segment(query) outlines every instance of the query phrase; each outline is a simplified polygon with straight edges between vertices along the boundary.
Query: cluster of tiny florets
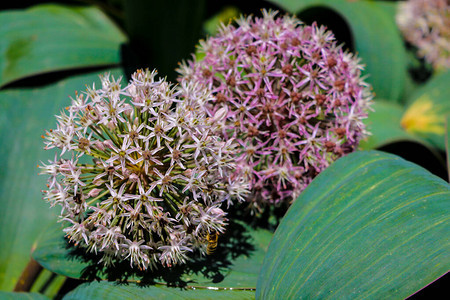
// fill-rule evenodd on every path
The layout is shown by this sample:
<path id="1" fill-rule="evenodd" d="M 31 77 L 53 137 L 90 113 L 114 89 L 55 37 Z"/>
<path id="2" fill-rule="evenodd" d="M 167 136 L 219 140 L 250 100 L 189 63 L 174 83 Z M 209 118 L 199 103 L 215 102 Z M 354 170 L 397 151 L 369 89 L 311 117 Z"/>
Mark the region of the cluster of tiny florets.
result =
<path id="1" fill-rule="evenodd" d="M 396 19 L 399 27 L 408 42 L 417 47 L 419 56 L 423 57 L 436 68 L 450 68 L 450 2 L 447 0 L 411 0 L 399 3 Z"/>
<path id="2" fill-rule="evenodd" d="M 57 148 L 62 149 L 49 164 L 41 164 L 42 173 L 49 175 L 48 190 L 44 191 L 44 198 L 54 205 L 61 205 L 61 218 L 66 224 L 64 231 L 70 240 L 92 252 L 103 254 L 102 263 L 109 264 L 118 259 L 128 259 L 131 265 L 143 269 L 159 265 L 170 266 L 187 261 L 187 254 L 195 249 L 205 252 L 207 233 L 223 233 L 226 223 L 225 213 L 220 205 L 231 198 L 243 198 L 248 188 L 246 183 L 231 175 L 234 168 L 233 158 L 236 145 L 230 140 L 224 141 L 214 134 L 216 130 L 214 124 L 224 117 L 223 112 L 209 118 L 202 107 L 211 97 L 211 92 L 197 85 L 184 82 L 175 87 L 164 80 L 155 80 L 156 72 L 138 70 L 125 88 L 121 86 L 120 81 L 108 75 L 101 78 L 102 85 L 101 89 L 88 88 L 85 93 L 77 94 L 71 105 L 57 117 L 57 129 L 45 132 L 46 149 Z"/>
<path id="3" fill-rule="evenodd" d="M 263 11 L 263 18 L 242 18 L 237 20 L 238 28 L 232 25 L 222 26 L 218 35 L 201 42 L 197 56 L 193 61 L 181 64 L 179 69 L 180 79 L 198 82 L 212 90 L 214 99 L 206 104 L 211 116 L 224 109 L 228 112 L 220 127 L 225 140 L 231 138 L 236 139 L 241 146 L 241 154 L 236 158 L 237 171 L 250 181 L 251 193 L 248 199 L 254 208 L 260 209 L 268 204 L 291 203 L 316 175 L 341 156 L 354 150 L 360 141 L 367 133 L 362 120 L 366 118 L 372 97 L 371 88 L 361 78 L 362 67 L 355 56 L 343 50 L 336 42 L 332 33 L 317 25 L 307 26 L 294 17 L 276 18 L 276 12 Z"/>

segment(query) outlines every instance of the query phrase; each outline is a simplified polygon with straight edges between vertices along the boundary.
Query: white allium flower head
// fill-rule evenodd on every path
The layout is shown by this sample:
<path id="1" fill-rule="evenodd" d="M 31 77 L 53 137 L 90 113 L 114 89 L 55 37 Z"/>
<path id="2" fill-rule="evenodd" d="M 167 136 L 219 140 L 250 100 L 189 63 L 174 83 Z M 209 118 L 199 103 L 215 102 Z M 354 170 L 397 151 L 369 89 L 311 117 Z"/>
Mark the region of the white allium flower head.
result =
<path id="1" fill-rule="evenodd" d="M 64 231 L 71 241 L 91 252 L 103 254 L 102 262 L 109 265 L 118 259 L 129 260 L 131 265 L 143 269 L 152 268 L 158 265 L 171 266 L 186 262 L 188 253 L 198 248 L 203 253 L 207 242 L 205 238 L 208 233 L 225 231 L 226 213 L 220 208 L 224 201 L 231 205 L 230 192 L 235 199 L 243 199 L 248 187 L 241 179 L 233 176 L 235 148 L 232 140 L 225 141 L 213 134 L 219 118 L 209 118 L 204 108 L 204 103 L 211 100 L 210 92 L 196 83 L 182 82 L 175 86 L 162 79 L 156 80 L 157 71 L 137 70 L 127 86 L 123 87 L 120 78 L 116 79 L 108 74 L 101 77 L 101 90 L 90 86 L 85 93 L 77 94 L 70 106 L 57 117 L 57 129 L 45 131 L 45 149 L 57 148 L 61 150 L 48 164 L 41 164 L 41 173 L 49 176 L 44 198 L 52 205 L 61 205 L 61 219 L 66 225 Z"/>

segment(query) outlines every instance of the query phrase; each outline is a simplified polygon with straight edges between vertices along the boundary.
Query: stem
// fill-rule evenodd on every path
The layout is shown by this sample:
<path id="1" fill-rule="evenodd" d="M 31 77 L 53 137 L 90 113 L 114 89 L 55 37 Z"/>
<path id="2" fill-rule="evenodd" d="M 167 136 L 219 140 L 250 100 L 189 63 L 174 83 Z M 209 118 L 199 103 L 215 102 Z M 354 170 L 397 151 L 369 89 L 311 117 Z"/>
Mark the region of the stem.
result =
<path id="1" fill-rule="evenodd" d="M 104 140 L 106 140 L 106 139 L 94 126 L 90 126 L 91 130 L 95 132 L 98 136 Z"/>
<path id="2" fill-rule="evenodd" d="M 106 190 L 102 193 L 96 197 L 92 199 L 88 202 L 86 203 L 89 205 L 90 205 L 96 201 L 97 200 L 101 198 L 110 192 L 109 191 L 108 189 Z"/>
<path id="3" fill-rule="evenodd" d="M 90 155 L 91 156 L 102 159 L 108 160 L 111 157 L 108 157 L 102 154 L 103 152 L 96 151 L 98 152 L 96 153 L 95 154 L 93 148 Z"/>
<path id="4" fill-rule="evenodd" d="M 26 267 L 23 271 L 14 288 L 15 293 L 16 292 L 29 292 L 33 284 L 42 270 L 43 270 L 43 267 L 36 262 L 33 258 L 30 258 L 30 260 Z"/>
<path id="5" fill-rule="evenodd" d="M 100 127 L 103 132 L 106 133 L 113 143 L 114 143 L 120 150 L 122 145 L 119 142 L 109 131 L 105 125 L 101 124 Z"/>

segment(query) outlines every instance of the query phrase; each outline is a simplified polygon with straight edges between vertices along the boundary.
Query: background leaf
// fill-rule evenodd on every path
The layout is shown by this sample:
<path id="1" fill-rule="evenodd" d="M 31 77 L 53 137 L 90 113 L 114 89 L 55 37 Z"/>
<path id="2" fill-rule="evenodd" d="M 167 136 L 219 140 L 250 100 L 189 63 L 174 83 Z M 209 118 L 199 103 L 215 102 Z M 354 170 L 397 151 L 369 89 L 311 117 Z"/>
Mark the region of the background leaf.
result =
<path id="1" fill-rule="evenodd" d="M 337 0 L 271 0 L 270 2 L 275 3 L 290 12 L 299 14 L 300 18 L 309 10 L 317 8 L 312 16 L 307 19 L 318 19 L 322 13 L 321 19 L 325 21 L 328 17 L 327 12 L 324 8 L 332 10 L 343 18 L 350 28 L 355 50 L 366 66 L 364 73 L 369 75 L 367 81 L 372 84 L 375 92 L 379 98 L 386 99 L 390 101 L 400 102 L 406 78 L 406 53 L 402 39 L 392 17 L 392 12 L 393 8 L 389 9 L 387 7 L 396 5 L 393 3 L 384 3 L 382 8 L 378 2 Z"/>
<path id="2" fill-rule="evenodd" d="M 373 110 L 369 113 L 369 117 L 364 120 L 368 131 L 372 134 L 366 139 L 361 141 L 360 148 L 366 150 L 378 148 L 391 143 L 402 141 L 409 141 L 413 142 L 424 143 L 424 141 L 418 137 L 405 131 L 401 126 L 400 122 L 403 114 L 404 108 L 399 104 L 377 99 L 372 106 Z"/>
<path id="3" fill-rule="evenodd" d="M 13 292 L 8 292 L 0 291 L 0 298 L 4 300 L 46 300 L 51 299 L 43 295 L 36 293 Z"/>
<path id="4" fill-rule="evenodd" d="M 87 299 L 190 299 L 194 300 L 199 299 L 211 299 L 220 300 L 237 299 L 241 300 L 250 299 L 254 299 L 255 291 L 229 290 L 184 289 L 162 286 L 141 287 L 135 284 L 117 284 L 110 282 L 94 282 L 90 283 L 86 283 L 81 285 L 69 293 L 63 298 L 64 300 Z"/>
<path id="5" fill-rule="evenodd" d="M 0 34 L 1 38 L 0 43 L 0 87 L 15 80 L 29 76 L 54 71 L 85 67 L 110 65 L 120 63 L 120 46 L 126 39 L 123 33 L 99 10 L 93 7 L 71 7 L 45 4 L 36 6 L 25 10 L 8 10 L 0 13 Z"/>
<path id="6" fill-rule="evenodd" d="M 401 120 L 401 125 L 408 132 L 414 134 L 427 140 L 432 144 L 442 150 L 445 150 L 445 122 L 446 116 L 450 115 L 450 103 L 449 99 L 450 91 L 450 70 L 437 75 L 430 80 L 422 87 L 418 89 L 408 100 L 408 106 Z"/>
<path id="7" fill-rule="evenodd" d="M 91 260 L 86 260 L 86 256 L 83 256 L 84 250 L 74 251 L 74 248 L 70 248 L 63 236 L 62 229 L 58 226 L 51 226 L 39 240 L 33 253 L 33 258 L 45 268 L 59 274 L 78 279 L 107 279 L 111 280 L 155 282 L 189 286 L 190 287 L 206 287 L 213 288 L 222 287 L 238 289 L 255 288 L 258 275 L 270 240 L 272 235 L 269 231 L 261 229 L 252 229 L 240 223 L 230 221 L 227 232 L 219 237 L 219 245 L 213 255 L 200 258 L 196 257 L 186 265 L 172 268 L 160 268 L 162 270 L 141 272 L 129 268 L 129 262 L 118 263 L 109 270 L 101 268 L 98 262 L 99 258 L 93 256 Z M 120 277 L 125 273 L 128 277 Z"/>
<path id="8" fill-rule="evenodd" d="M 446 134 L 445 138 L 446 146 L 446 154 L 447 168 L 448 178 L 450 183 L 450 115 L 447 115 L 446 122 Z"/>
<path id="9" fill-rule="evenodd" d="M 31 287 L 30 292 L 34 292 L 42 294 L 52 299 L 58 296 L 59 292 L 65 283 L 67 279 L 67 277 L 55 274 L 45 269 L 43 269 L 38 276 Z"/>
<path id="10" fill-rule="evenodd" d="M 394 298 L 403 299 L 448 271 L 450 264 L 450 244 L 448 240 L 450 221 L 448 214 L 450 203 L 450 185 L 420 167 L 393 155 L 374 151 L 353 153 L 340 159 L 320 174 L 292 205 L 277 229 L 271 242 L 258 281 L 256 299 L 338 298 L 371 298 L 375 299 Z"/>
<path id="11" fill-rule="evenodd" d="M 11 290 L 29 260 L 31 248 L 38 235 L 51 223 L 56 222 L 56 218 L 49 208 L 49 204 L 42 200 L 41 189 L 45 188 L 46 176 L 38 176 L 37 164 L 41 161 L 45 162 L 54 156 L 54 152 L 43 150 L 44 145 L 41 136 L 45 129 L 54 128 L 56 121 L 54 115 L 71 103 L 68 95 L 74 95 L 75 90 L 85 90 L 85 84 L 91 85 L 95 80 L 98 87 L 100 82 L 96 73 L 68 79 L 46 87 L 23 90 L 8 90 L 0 92 L 0 169 L 0 205 L 0 268 L 0 290 Z M 119 75 L 120 71 L 116 70 L 113 74 Z"/>

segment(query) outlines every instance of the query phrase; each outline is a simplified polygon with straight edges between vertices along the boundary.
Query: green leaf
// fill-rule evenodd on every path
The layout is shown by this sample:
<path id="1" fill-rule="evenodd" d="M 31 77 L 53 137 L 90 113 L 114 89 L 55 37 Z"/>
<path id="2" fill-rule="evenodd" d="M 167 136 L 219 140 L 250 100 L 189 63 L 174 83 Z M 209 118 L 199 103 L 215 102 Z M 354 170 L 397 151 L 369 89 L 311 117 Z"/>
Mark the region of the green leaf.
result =
<path id="1" fill-rule="evenodd" d="M 392 2 L 388 0 L 376 0 L 377 3 L 376 3 L 379 8 L 384 10 L 390 17 L 393 22 L 396 22 L 396 18 L 398 2 Z"/>
<path id="2" fill-rule="evenodd" d="M 450 115 L 447 115 L 446 122 L 446 135 L 445 139 L 446 145 L 446 154 L 447 166 L 447 170 L 449 181 L 450 183 Z"/>
<path id="3" fill-rule="evenodd" d="M 426 143 L 418 137 L 405 131 L 400 124 L 401 119 L 404 110 L 403 107 L 396 103 L 389 102 L 384 100 L 375 100 L 372 108 L 374 109 L 369 114 L 368 118 L 364 120 L 368 131 L 372 134 L 366 139 L 361 141 L 360 148 L 366 150 L 379 148 L 388 144 L 401 141 L 406 141 L 417 142 L 422 144 Z"/>
<path id="4" fill-rule="evenodd" d="M 29 292 L 38 292 L 52 299 L 56 297 L 59 291 L 65 282 L 67 277 L 61 275 L 57 275 L 48 270 L 43 269 L 35 280 Z"/>
<path id="5" fill-rule="evenodd" d="M 41 161 L 45 162 L 54 156 L 54 152 L 43 150 L 44 145 L 41 136 L 45 130 L 54 127 L 56 120 L 54 115 L 71 103 L 68 95 L 74 95 L 75 90 L 85 90 L 85 84 L 91 85 L 94 80 L 98 87 L 99 81 L 97 74 L 90 74 L 61 81 L 48 87 L 22 90 L 8 90 L 0 92 L 0 156 L 0 242 L 0 290 L 12 290 L 22 271 L 28 262 L 31 248 L 38 235 L 48 224 L 56 222 L 56 218 L 49 208 L 49 204 L 42 200 L 42 196 L 40 190 L 45 188 L 46 176 L 37 176 L 38 170 L 35 166 Z M 120 74 L 117 70 L 113 74 Z"/>
<path id="6" fill-rule="evenodd" d="M 425 139 L 435 146 L 442 150 L 445 150 L 445 119 L 450 113 L 450 103 L 449 99 L 450 89 L 450 69 L 445 72 L 440 73 L 427 82 L 427 84 L 417 90 L 408 100 L 408 106 L 401 120 L 401 125 L 409 133 L 416 135 Z"/>
<path id="7" fill-rule="evenodd" d="M 0 13 L 0 34 L 2 38 L 0 44 L 0 87 L 15 80 L 29 76 L 47 72 L 77 68 L 117 64 L 120 60 L 120 46 L 126 39 L 123 33 L 99 9 L 92 7 L 70 7 L 58 5 L 46 5 L 37 6 L 24 10 L 5 11 Z"/>
<path id="8" fill-rule="evenodd" d="M 229 290 L 187 289 L 176 288 L 163 286 L 157 286 L 141 287 L 135 284 L 118 284 L 110 282 L 93 282 L 91 283 L 86 283 L 81 285 L 69 293 L 63 298 L 64 300 L 87 299 L 145 299 L 190 299 L 194 300 L 199 299 L 209 299 L 220 300 L 237 299 L 241 300 L 250 299 L 254 299 L 255 291 Z"/>
<path id="9" fill-rule="evenodd" d="M 15 292 L 6 292 L 0 291 L 0 298 L 4 300 L 46 300 L 51 299 L 41 294 L 35 293 Z"/>
<path id="10" fill-rule="evenodd" d="M 407 64 L 406 61 L 406 51 L 404 47 L 402 39 L 390 12 L 386 7 L 396 5 L 392 3 L 384 3 L 383 7 L 376 2 L 339 0 L 305 0 L 301 1 L 293 0 L 270 0 L 274 3 L 293 13 L 300 14 L 308 9 L 317 7 L 330 9 L 342 16 L 350 28 L 356 52 L 366 66 L 364 74 L 369 74 L 367 81 L 372 84 L 375 92 L 379 98 L 386 99 L 395 102 L 399 102 L 405 85 Z"/>
<path id="11" fill-rule="evenodd" d="M 317 177 L 292 205 L 277 229 L 270 244 L 258 281 L 256 299 L 299 299 L 338 298 L 378 299 L 405 298 L 447 272 L 450 267 L 450 244 L 448 240 L 450 224 L 450 188 L 449 184 L 420 167 L 393 155 L 375 151 L 353 153 L 338 160 Z"/>
<path id="12" fill-rule="evenodd" d="M 191 287 L 207 287 L 212 288 L 219 287 L 239 289 L 255 288 L 258 275 L 270 240 L 272 235 L 269 231 L 260 229 L 256 230 L 247 227 L 240 223 L 230 220 L 227 232 L 219 237 L 219 245 L 214 254 L 206 257 L 196 257 L 184 266 L 172 269 L 166 268 L 156 271 L 148 271 L 146 273 L 130 270 L 128 260 L 117 264 L 109 270 L 100 267 L 97 256 L 87 261 L 82 255 L 75 255 L 84 251 L 74 252 L 74 248 L 69 248 L 63 236 L 62 229 L 56 226 L 47 230 L 38 242 L 32 255 L 35 260 L 45 268 L 59 274 L 78 279 L 118 279 L 131 282 L 135 281 L 156 282 L 183 285 Z M 128 277 L 121 277 L 124 273 Z"/>

